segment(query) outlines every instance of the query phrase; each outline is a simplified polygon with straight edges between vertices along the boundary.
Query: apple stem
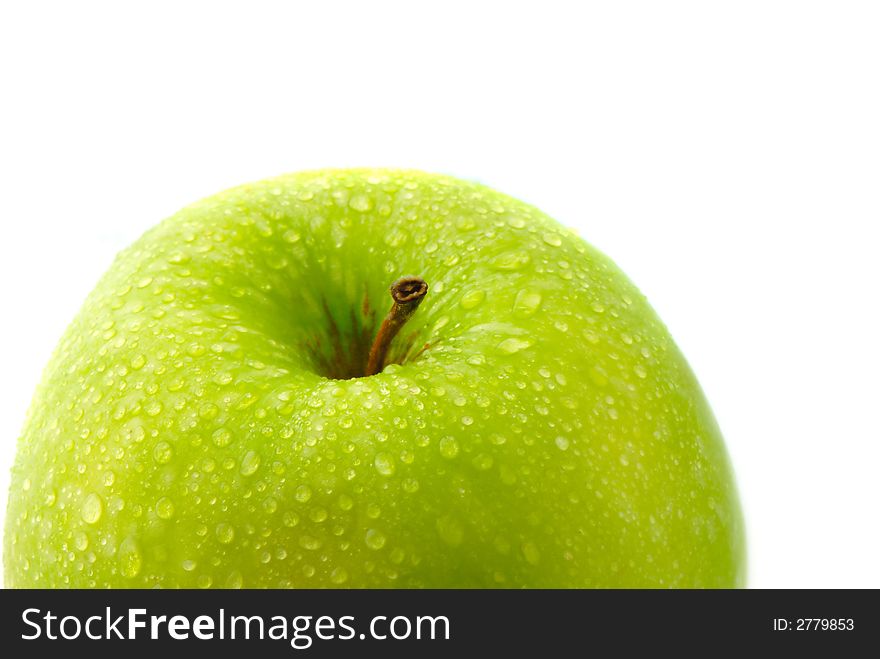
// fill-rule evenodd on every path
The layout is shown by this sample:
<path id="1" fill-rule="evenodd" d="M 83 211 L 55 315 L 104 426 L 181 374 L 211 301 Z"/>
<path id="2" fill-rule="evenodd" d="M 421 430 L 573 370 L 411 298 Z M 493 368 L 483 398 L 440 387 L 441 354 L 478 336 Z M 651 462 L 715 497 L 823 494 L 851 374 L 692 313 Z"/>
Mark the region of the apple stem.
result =
<path id="1" fill-rule="evenodd" d="M 365 375 L 370 376 L 381 372 L 385 365 L 388 350 L 392 341 L 404 325 L 414 313 L 428 292 L 428 286 L 424 279 L 414 276 L 405 276 L 395 281 L 390 287 L 390 291 L 393 301 L 391 308 L 381 325 L 370 351 Z"/>

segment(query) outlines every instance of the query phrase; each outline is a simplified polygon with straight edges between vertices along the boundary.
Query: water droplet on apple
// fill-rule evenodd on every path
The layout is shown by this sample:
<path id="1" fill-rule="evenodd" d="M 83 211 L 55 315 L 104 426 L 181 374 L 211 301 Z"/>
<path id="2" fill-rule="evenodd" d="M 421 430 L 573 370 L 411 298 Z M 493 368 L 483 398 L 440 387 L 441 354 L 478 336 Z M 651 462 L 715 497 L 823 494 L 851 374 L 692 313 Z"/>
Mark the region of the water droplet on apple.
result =
<path id="1" fill-rule="evenodd" d="M 286 230 L 282 236 L 282 237 L 287 243 L 294 244 L 301 240 L 301 234 L 296 231 L 292 230 Z"/>
<path id="2" fill-rule="evenodd" d="M 197 562 L 195 560 L 187 559 L 182 561 L 181 566 L 185 571 L 190 572 L 194 570 L 197 566 Z"/>
<path id="3" fill-rule="evenodd" d="M 162 412 L 163 408 L 162 403 L 157 400 L 152 400 L 147 403 L 145 409 L 146 415 L 153 417 L 158 416 Z"/>
<path id="4" fill-rule="evenodd" d="M 522 318 L 528 317 L 534 314 L 539 307 L 542 301 L 542 296 L 540 292 L 532 290 L 523 289 L 519 291 L 515 299 L 514 306 L 514 313 L 517 317 Z"/>
<path id="5" fill-rule="evenodd" d="M 457 456 L 459 452 L 459 446 L 455 438 L 448 436 L 442 438 L 439 442 L 439 449 L 441 454 L 444 458 L 451 459 Z"/>
<path id="6" fill-rule="evenodd" d="M 331 572 L 330 577 L 331 582 L 338 585 L 343 584 L 347 581 L 349 577 L 348 573 L 346 569 L 341 567 L 337 567 Z"/>
<path id="7" fill-rule="evenodd" d="M 304 549 L 311 551 L 315 551 L 321 548 L 322 544 L 321 540 L 313 536 L 309 535 L 302 535 L 299 539 L 299 545 Z"/>
<path id="8" fill-rule="evenodd" d="M 485 291 L 481 289 L 475 289 L 465 293 L 462 297 L 459 304 L 464 309 L 471 309 L 477 307 L 485 298 Z"/>
<path id="9" fill-rule="evenodd" d="M 153 452 L 153 457 L 156 463 L 161 464 L 166 464 L 171 461 L 173 454 L 173 448 L 168 442 L 160 441 L 155 445 Z"/>
<path id="10" fill-rule="evenodd" d="M 95 493 L 90 493 L 85 499 L 82 505 L 81 512 L 81 516 L 84 521 L 89 524 L 94 524 L 99 521 L 103 513 L 104 506 L 103 501 L 99 495 Z"/>
<path id="11" fill-rule="evenodd" d="M 220 386 L 224 386 L 232 382 L 232 373 L 228 373 L 227 371 L 221 371 L 214 376 L 214 382 Z"/>
<path id="12" fill-rule="evenodd" d="M 571 444 L 567 438 L 560 436 L 555 438 L 555 443 L 558 448 L 563 451 L 567 450 Z"/>
<path id="13" fill-rule="evenodd" d="M 521 548 L 523 555 L 528 563 L 532 565 L 537 565 L 540 561 L 540 552 L 534 543 L 530 542 L 524 542 Z"/>
<path id="14" fill-rule="evenodd" d="M 547 244 L 551 246 L 556 247 L 561 246 L 562 242 L 561 237 L 557 233 L 549 232 L 545 232 L 542 236 L 543 241 Z"/>
<path id="15" fill-rule="evenodd" d="M 238 570 L 234 570 L 228 576 L 225 584 L 226 588 L 231 589 L 241 589 L 243 586 L 243 578 L 242 574 Z"/>
<path id="16" fill-rule="evenodd" d="M 218 541 L 222 544 L 228 544 L 232 542 L 235 536 L 235 530 L 233 526 L 224 522 L 220 522 L 215 529 L 215 534 Z"/>
<path id="17" fill-rule="evenodd" d="M 359 212 L 365 212 L 371 210 L 374 206 L 373 200 L 370 196 L 363 194 L 355 194 L 349 201 L 349 207 Z"/>
<path id="18" fill-rule="evenodd" d="M 366 531 L 365 542 L 370 549 L 377 550 L 382 549 L 386 543 L 386 537 L 381 531 L 374 529 L 370 529 Z"/>
<path id="19" fill-rule="evenodd" d="M 503 354 L 513 354 L 528 348 L 532 345 L 532 341 L 516 337 L 512 337 L 505 339 L 498 344 L 497 349 Z"/>
<path id="20" fill-rule="evenodd" d="M 190 255 L 182 252 L 177 252 L 168 257 L 168 262 L 174 265 L 181 265 L 189 262 L 191 258 Z"/>
<path id="21" fill-rule="evenodd" d="M 390 247 L 397 248 L 404 244 L 408 239 L 408 233 L 399 228 L 395 228 L 388 231 L 384 238 L 384 242 Z"/>
<path id="22" fill-rule="evenodd" d="M 212 440 L 215 445 L 219 447 L 224 447 L 230 444 L 232 440 L 232 434 L 228 429 L 221 427 L 214 431 L 212 435 Z"/>
<path id="23" fill-rule="evenodd" d="M 253 475 L 259 468 L 261 461 L 260 455 L 251 450 L 246 453 L 241 462 L 240 469 L 241 475 L 246 476 Z"/>
<path id="24" fill-rule="evenodd" d="M 219 408 L 216 404 L 208 402 L 202 405 L 199 410 L 199 415 L 202 419 L 209 420 L 215 418 L 219 412 Z"/>
<path id="25" fill-rule="evenodd" d="M 384 452 L 376 455 L 374 461 L 374 466 L 381 475 L 386 476 L 394 475 L 396 467 L 393 457 L 389 454 Z"/>
<path id="26" fill-rule="evenodd" d="M 495 258 L 491 263 L 491 267 L 498 270 L 509 271 L 518 270 L 526 266 L 530 261 L 530 257 L 528 253 L 523 251 L 516 251 L 503 254 Z"/>
<path id="27" fill-rule="evenodd" d="M 128 536 L 120 545 L 118 555 L 119 568 L 122 575 L 127 578 L 132 578 L 138 575 L 142 566 L 142 557 L 139 546 L 133 536 Z"/>
<path id="28" fill-rule="evenodd" d="M 312 495 L 312 489 L 308 485 L 302 484 L 297 487 L 295 491 L 294 496 L 297 501 L 301 503 L 307 503 L 311 499 Z"/>
<path id="29" fill-rule="evenodd" d="M 77 531 L 74 536 L 74 545 L 76 549 L 80 551 L 84 551 L 88 548 L 89 544 L 89 540 L 88 536 L 85 532 L 81 531 Z"/>
<path id="30" fill-rule="evenodd" d="M 647 371 L 645 367 L 641 364 L 637 364 L 634 368 L 634 372 L 639 378 L 644 379 L 647 377 Z"/>
<path id="31" fill-rule="evenodd" d="M 161 497 L 156 503 L 156 514 L 160 519 L 167 520 L 171 518 L 174 514 L 175 508 L 173 501 L 167 497 Z"/>
<path id="32" fill-rule="evenodd" d="M 441 329 L 447 325 L 449 321 L 449 316 L 441 316 L 434 324 L 431 331 L 431 335 L 436 335 L 439 331 Z"/>
<path id="33" fill-rule="evenodd" d="M 205 346 L 199 343 L 194 343 L 187 347 L 187 352 L 190 356 L 194 357 L 198 357 L 204 355 L 206 351 Z"/>

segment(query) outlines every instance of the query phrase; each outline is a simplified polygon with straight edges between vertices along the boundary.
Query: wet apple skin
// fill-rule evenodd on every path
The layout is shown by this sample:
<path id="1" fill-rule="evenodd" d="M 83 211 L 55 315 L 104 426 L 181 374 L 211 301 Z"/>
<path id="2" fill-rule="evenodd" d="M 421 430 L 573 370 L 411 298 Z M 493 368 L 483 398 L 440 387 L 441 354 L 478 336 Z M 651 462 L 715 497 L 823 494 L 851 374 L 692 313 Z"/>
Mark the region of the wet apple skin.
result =
<path id="1" fill-rule="evenodd" d="M 235 188 L 190 206 L 155 227 L 119 255 L 68 328 L 44 372 L 20 436 L 9 495 L 4 542 L 5 584 L 10 587 L 466 587 L 740 587 L 745 581 L 744 529 L 735 483 L 720 431 L 696 379 L 661 321 L 638 290 L 608 258 L 535 208 L 475 183 L 412 171 L 327 170 L 288 175 Z M 391 346 L 391 364 L 376 376 L 359 377 L 363 354 L 389 306 L 388 285 L 408 273 L 422 276 L 430 287 L 424 301 Z"/>

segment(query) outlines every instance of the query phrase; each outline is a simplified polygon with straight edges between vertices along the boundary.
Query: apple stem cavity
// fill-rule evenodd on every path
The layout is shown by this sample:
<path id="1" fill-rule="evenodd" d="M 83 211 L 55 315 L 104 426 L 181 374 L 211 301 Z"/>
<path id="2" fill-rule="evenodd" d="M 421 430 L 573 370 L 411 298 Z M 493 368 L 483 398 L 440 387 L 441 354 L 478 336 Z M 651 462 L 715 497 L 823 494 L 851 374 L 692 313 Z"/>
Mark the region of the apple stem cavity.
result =
<path id="1" fill-rule="evenodd" d="M 383 321 L 377 334 L 369 354 L 365 375 L 370 376 L 380 373 L 384 367 L 390 345 L 393 340 L 421 303 L 428 291 L 428 286 L 424 279 L 414 276 L 404 276 L 395 281 L 390 287 L 390 293 L 393 300 L 392 307 Z"/>

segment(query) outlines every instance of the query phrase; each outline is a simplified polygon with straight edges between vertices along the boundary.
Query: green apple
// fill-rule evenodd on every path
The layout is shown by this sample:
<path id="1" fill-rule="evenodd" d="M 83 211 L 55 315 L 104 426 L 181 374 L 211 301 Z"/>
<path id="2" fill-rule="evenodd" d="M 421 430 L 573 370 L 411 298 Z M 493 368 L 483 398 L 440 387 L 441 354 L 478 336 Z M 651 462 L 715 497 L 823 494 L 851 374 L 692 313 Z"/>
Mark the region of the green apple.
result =
<path id="1" fill-rule="evenodd" d="M 734 587 L 744 584 L 743 526 L 731 467 L 715 420 L 688 365 L 644 297 L 611 261 L 537 209 L 475 183 L 410 171 L 334 170 L 289 175 L 237 188 L 197 203 L 155 227 L 118 256 L 65 334 L 44 373 L 17 445 L 5 531 L 5 583 L 13 587 Z M 398 285 L 398 303 L 389 294 L 389 286 L 403 275 L 416 275 Z"/>

